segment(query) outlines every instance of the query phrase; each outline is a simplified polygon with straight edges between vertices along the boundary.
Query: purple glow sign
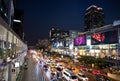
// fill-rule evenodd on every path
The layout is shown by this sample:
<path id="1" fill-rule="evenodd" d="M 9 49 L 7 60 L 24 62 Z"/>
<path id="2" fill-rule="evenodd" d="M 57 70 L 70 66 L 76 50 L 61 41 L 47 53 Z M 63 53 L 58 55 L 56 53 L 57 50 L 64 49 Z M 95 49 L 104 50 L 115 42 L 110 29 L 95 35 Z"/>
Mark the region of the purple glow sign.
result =
<path id="1" fill-rule="evenodd" d="M 78 37 L 74 39 L 74 44 L 75 46 L 82 45 L 86 45 L 86 36 L 84 35 L 79 37 Z"/>

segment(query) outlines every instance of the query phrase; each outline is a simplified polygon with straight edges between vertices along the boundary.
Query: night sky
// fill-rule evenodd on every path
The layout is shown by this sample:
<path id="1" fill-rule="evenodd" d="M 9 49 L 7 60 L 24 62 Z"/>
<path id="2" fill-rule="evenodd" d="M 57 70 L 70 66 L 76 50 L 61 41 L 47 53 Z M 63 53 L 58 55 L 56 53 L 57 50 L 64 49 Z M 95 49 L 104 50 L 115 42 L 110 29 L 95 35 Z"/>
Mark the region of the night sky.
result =
<path id="1" fill-rule="evenodd" d="M 54 27 L 65 30 L 79 30 L 83 29 L 84 25 L 84 18 L 85 12 L 88 7 L 92 5 L 95 5 L 99 7 L 102 7 L 105 14 L 105 23 L 108 24 L 112 24 L 113 21 L 116 20 L 120 19 L 120 0 L 18 0 L 18 8 L 24 10 L 24 26 L 25 36 L 27 40 L 29 45 L 33 45 L 39 39 L 48 38 L 49 34 L 49 31 L 51 27 Z"/>

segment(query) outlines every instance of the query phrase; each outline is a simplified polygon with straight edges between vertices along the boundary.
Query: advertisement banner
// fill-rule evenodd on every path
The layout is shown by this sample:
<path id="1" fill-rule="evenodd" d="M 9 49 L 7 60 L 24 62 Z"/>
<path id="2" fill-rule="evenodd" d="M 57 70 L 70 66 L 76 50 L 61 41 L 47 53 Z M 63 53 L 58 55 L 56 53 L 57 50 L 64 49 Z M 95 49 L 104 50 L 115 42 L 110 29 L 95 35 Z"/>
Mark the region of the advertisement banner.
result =
<path id="1" fill-rule="evenodd" d="M 94 32 L 91 36 L 91 43 L 92 45 L 103 44 L 111 44 L 118 43 L 118 30 L 116 29 L 113 30 L 105 32 L 95 33 Z"/>

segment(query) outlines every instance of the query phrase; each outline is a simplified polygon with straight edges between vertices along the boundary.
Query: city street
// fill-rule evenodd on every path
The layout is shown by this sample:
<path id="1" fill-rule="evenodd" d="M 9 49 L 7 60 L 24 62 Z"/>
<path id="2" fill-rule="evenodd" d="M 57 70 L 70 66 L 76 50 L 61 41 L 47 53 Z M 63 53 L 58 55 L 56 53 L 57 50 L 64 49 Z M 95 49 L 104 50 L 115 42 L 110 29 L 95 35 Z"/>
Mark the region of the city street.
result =
<path id="1" fill-rule="evenodd" d="M 27 59 L 27 63 L 28 67 L 27 65 L 28 69 L 24 69 L 24 72 L 22 76 L 21 81 L 46 81 L 44 77 L 43 76 L 42 71 L 41 71 L 38 63 L 33 60 L 33 59 L 29 57 L 28 61 Z"/>
<path id="2" fill-rule="evenodd" d="M 109 2 L 106 0 L 102 1 L 98 0 L 36 0 L 38 1 L 32 0 L 0 0 L 0 81 L 120 81 L 120 7 L 120 0 L 110 0 Z"/>
<path id="3" fill-rule="evenodd" d="M 74 68 L 76 69 L 72 71 L 76 74 L 80 73 L 79 68 L 77 67 L 75 67 L 77 65 L 75 65 L 72 63 L 71 63 L 69 59 L 65 59 L 65 60 L 69 60 L 69 63 L 66 63 L 62 62 L 60 63 L 66 67 L 69 65 L 70 66 L 74 65 Z M 90 73 L 85 71 L 84 73 L 89 79 L 89 81 L 96 81 L 95 78 L 95 76 L 94 75 Z"/>

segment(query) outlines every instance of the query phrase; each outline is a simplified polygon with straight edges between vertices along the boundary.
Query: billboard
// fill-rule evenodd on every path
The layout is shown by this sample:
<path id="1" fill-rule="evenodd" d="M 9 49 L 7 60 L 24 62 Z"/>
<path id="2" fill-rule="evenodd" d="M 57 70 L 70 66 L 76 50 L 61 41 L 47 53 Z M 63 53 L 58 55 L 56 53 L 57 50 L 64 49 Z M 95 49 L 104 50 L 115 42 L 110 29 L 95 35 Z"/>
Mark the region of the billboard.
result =
<path id="1" fill-rule="evenodd" d="M 86 45 L 86 35 L 82 35 L 82 36 L 75 38 L 74 39 L 74 45 L 77 46 L 82 45 Z"/>
<path id="2" fill-rule="evenodd" d="M 115 30 L 107 31 L 108 32 L 95 33 L 91 35 L 91 43 L 92 45 L 103 44 L 111 44 L 118 43 L 118 30 L 117 29 L 113 29 Z"/>

